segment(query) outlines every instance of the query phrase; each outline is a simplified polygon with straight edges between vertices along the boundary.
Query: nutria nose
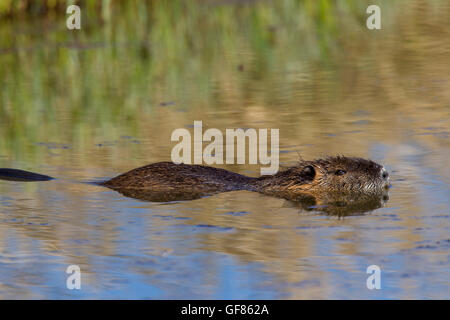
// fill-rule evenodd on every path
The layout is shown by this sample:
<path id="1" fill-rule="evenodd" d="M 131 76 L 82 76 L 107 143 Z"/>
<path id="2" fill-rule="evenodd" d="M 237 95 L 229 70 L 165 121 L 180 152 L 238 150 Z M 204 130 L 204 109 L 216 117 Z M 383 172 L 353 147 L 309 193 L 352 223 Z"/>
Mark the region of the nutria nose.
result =
<path id="1" fill-rule="evenodd" d="M 380 175 L 381 173 L 381 177 L 385 180 L 388 180 L 389 179 L 389 175 L 386 169 L 383 167 L 381 170 Z"/>
<path id="2" fill-rule="evenodd" d="M 389 174 L 385 168 L 383 166 L 381 170 L 380 169 L 380 174 L 383 179 L 385 182 L 384 188 L 387 190 L 388 189 L 391 187 L 389 176 Z"/>

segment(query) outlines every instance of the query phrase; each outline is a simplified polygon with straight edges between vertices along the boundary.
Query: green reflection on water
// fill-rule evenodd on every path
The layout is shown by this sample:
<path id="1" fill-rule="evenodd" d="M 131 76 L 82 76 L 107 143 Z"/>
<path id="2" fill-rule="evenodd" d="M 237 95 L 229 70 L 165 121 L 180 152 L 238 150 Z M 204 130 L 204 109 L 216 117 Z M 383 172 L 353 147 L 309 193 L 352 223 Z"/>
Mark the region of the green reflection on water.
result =
<path id="1" fill-rule="evenodd" d="M 110 11 L 87 0 L 81 31 L 66 31 L 64 10 L 53 10 L 41 16 L 37 9 L 9 11 L 4 0 L 0 5 L 0 166 L 30 170 L 64 179 L 38 184 L 0 183 L 2 206 L 2 249 L 14 251 L 14 241 L 32 245 L 23 252 L 43 251 L 28 263 L 53 255 L 71 264 L 73 260 L 99 278 L 110 265 L 108 259 L 97 264 L 90 258 L 123 254 L 158 256 L 170 249 L 187 255 L 192 247 L 203 252 L 221 252 L 246 262 L 262 262 L 265 271 L 293 286 L 283 292 L 290 297 L 361 297 L 360 292 L 335 290 L 333 276 L 351 289 L 366 282 L 339 274 L 330 256 L 342 257 L 343 268 L 350 274 L 370 260 L 392 254 L 387 266 L 400 271 L 404 262 L 410 275 L 427 269 L 431 272 L 418 275 L 419 280 L 439 290 L 426 295 L 420 286 L 411 291 L 407 277 L 395 280 L 405 297 L 434 297 L 447 292 L 439 288 L 449 276 L 439 268 L 434 251 L 419 251 L 417 262 L 404 253 L 423 241 L 444 247 L 447 235 L 448 183 L 448 142 L 450 87 L 448 56 L 450 50 L 449 1 L 379 1 L 382 8 L 382 31 L 368 31 L 365 27 L 367 1 L 281 1 L 214 2 L 192 1 L 114 2 Z M 198 201 L 162 206 L 137 203 L 93 185 L 66 182 L 67 177 L 77 182 L 114 175 L 140 165 L 170 159 L 170 134 L 174 129 L 191 125 L 194 120 L 203 120 L 205 127 L 225 128 L 242 127 L 280 128 L 281 162 L 296 162 L 298 149 L 306 159 L 325 154 L 345 154 L 380 157 L 388 167 L 393 168 L 394 195 L 382 213 L 340 221 L 312 215 L 302 215 L 277 199 L 252 193 L 224 194 Z M 178 264 L 156 257 L 146 265 L 138 261 L 131 274 L 142 274 L 162 288 L 174 280 L 167 268 Z M 13 283 L 49 297 L 23 280 L 15 265 L 4 273 L 1 283 Z M 313 269 L 318 283 L 316 292 L 295 285 L 310 278 Z M 216 272 L 215 259 L 206 259 L 203 269 L 181 264 L 187 270 Z M 154 218 L 151 214 L 168 215 L 187 217 L 183 223 Z M 205 231 L 204 225 L 231 228 L 231 232 Z M 398 291 L 388 289 L 380 293 L 384 297 L 400 297 Z M 228 166 L 229 170 L 245 173 L 252 166 Z M 164 275 L 161 280 L 150 278 L 151 271 Z M 168 287 L 169 295 L 185 291 Z M 250 212 L 236 218 L 229 212 Z M 109 291 L 98 281 L 102 293 Z M 51 277 L 61 271 L 51 269 Z"/>
<path id="2" fill-rule="evenodd" d="M 258 2 L 240 5 L 229 5 L 227 1 L 208 4 L 200 1 L 177 1 L 129 2 L 95 9 L 94 1 L 87 1 L 82 18 L 82 31 L 68 31 L 65 27 L 65 11 L 51 11 L 43 16 L 38 14 L 42 8 L 35 3 L 24 13 L 5 2 L 0 12 L 17 14 L 1 20 L 0 75 L 2 89 L 0 93 L 1 150 L 7 154 L 13 153 L 17 157 L 24 153 L 32 155 L 39 150 L 32 142 L 49 141 L 72 143 L 108 135 L 115 127 L 139 136 L 136 122 L 145 114 L 151 114 L 161 102 L 175 100 L 180 108 L 193 108 L 200 106 L 215 109 L 235 103 L 222 95 L 245 98 L 257 94 L 260 103 L 269 104 L 285 99 L 295 104 L 295 92 L 299 86 L 286 74 L 301 73 L 303 78 L 302 87 L 314 86 L 317 81 L 311 64 L 320 64 L 333 71 L 343 46 L 340 34 L 346 32 L 359 39 L 364 37 L 364 1 L 349 1 L 337 4 L 332 1 L 296 1 Z M 329 86 L 326 94 L 334 97 L 338 90 Z M 274 88 L 265 92 L 264 87 Z M 246 72 L 241 76 L 240 68 Z"/>

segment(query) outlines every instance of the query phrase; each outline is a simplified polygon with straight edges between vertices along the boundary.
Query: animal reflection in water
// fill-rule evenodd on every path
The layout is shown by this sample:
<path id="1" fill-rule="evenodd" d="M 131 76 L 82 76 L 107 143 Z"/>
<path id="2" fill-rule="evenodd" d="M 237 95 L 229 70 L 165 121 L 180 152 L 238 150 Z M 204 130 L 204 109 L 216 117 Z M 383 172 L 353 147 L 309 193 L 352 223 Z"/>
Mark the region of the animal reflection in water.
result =
<path id="1" fill-rule="evenodd" d="M 388 199 L 389 175 L 384 167 L 368 159 L 339 156 L 306 161 L 302 160 L 296 165 L 271 176 L 249 177 L 222 169 L 198 165 L 176 164 L 169 162 L 161 162 L 134 169 L 104 182 L 94 183 L 109 188 L 118 192 L 127 197 L 146 201 L 161 202 L 192 200 L 224 192 L 244 190 L 257 192 L 267 195 L 287 199 L 293 204 L 305 210 L 312 210 L 340 216 L 361 214 L 382 207 Z M 22 181 L 46 181 L 54 178 L 45 175 L 14 169 L 0 169 L 0 179 Z"/>
<path id="2" fill-rule="evenodd" d="M 314 212 L 319 212 L 331 215 L 343 216 L 360 215 L 382 207 L 386 204 L 389 199 L 389 195 L 387 191 L 381 194 L 365 195 L 366 194 L 340 195 L 322 197 L 311 195 L 297 195 L 297 197 L 290 196 L 286 197 L 287 205 L 291 207 L 297 207 L 305 211 Z M 127 197 L 137 199 L 142 201 L 157 202 L 168 202 L 194 200 L 213 195 L 194 192 L 183 192 L 175 193 L 157 192 L 140 189 L 119 189 L 113 189 Z"/>

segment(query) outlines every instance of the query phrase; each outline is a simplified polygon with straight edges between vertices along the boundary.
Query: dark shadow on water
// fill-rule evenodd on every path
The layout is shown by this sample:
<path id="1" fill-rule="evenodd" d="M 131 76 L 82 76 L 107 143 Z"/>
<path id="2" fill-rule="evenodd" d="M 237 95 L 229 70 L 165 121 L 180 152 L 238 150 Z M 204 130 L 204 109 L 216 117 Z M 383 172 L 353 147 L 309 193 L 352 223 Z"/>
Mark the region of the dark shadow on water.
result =
<path id="1" fill-rule="evenodd" d="M 300 195 L 295 199 L 288 199 L 289 206 L 296 208 L 300 208 L 302 211 L 315 212 L 328 215 L 344 217 L 345 216 L 354 216 L 363 215 L 380 208 L 384 207 L 389 199 L 388 191 L 380 194 L 354 194 L 350 195 L 340 194 L 335 195 L 331 194 L 318 197 L 307 195 Z"/>
<path id="2" fill-rule="evenodd" d="M 305 211 L 312 212 L 316 212 L 328 215 L 341 216 L 350 216 L 363 215 L 384 206 L 389 199 L 387 189 L 386 192 L 379 194 L 354 194 L 350 195 L 344 194 L 340 194 L 334 195 L 330 194 L 322 196 L 302 195 L 291 196 L 288 198 L 285 197 L 291 207 L 300 208 Z M 209 192 L 208 194 L 188 191 L 182 192 L 162 192 L 140 189 L 130 189 L 122 188 L 116 189 L 110 188 L 126 197 L 132 198 L 143 201 L 154 202 L 162 202 L 185 201 L 194 200 L 213 195 Z"/>
<path id="3" fill-rule="evenodd" d="M 120 188 L 116 189 L 110 188 L 126 197 L 132 198 L 143 201 L 152 202 L 161 202 L 184 201 L 199 199 L 208 196 L 212 194 L 209 194 L 194 192 L 187 191 L 185 192 L 168 192 L 166 191 L 162 192 L 151 190 L 140 189 Z"/>

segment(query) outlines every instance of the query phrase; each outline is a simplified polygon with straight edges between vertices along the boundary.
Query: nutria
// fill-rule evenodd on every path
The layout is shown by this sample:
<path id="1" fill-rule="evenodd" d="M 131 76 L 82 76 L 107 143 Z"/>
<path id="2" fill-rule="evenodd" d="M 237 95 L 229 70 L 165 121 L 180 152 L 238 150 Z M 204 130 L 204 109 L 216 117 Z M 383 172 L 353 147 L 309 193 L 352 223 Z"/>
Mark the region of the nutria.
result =
<path id="1" fill-rule="evenodd" d="M 126 196 L 143 200 L 163 202 L 177 200 L 190 200 L 213 194 L 230 191 L 244 190 L 257 192 L 286 199 L 302 201 L 314 205 L 329 203 L 342 203 L 342 198 L 363 199 L 373 196 L 377 197 L 383 195 L 389 186 L 389 175 L 384 167 L 370 160 L 361 158 L 340 156 L 335 156 L 309 161 L 301 160 L 298 164 L 274 175 L 257 177 L 249 177 L 222 169 L 199 165 L 175 164 L 171 162 L 160 162 L 137 168 L 98 184 L 117 191 Z M 37 181 L 53 179 L 51 177 L 14 169 L 0 169 L 0 178 L 11 180 L 30 181 Z"/>
<path id="2" fill-rule="evenodd" d="M 247 190 L 287 198 L 294 198 L 300 195 L 320 195 L 337 193 L 341 194 L 381 194 L 389 185 L 389 176 L 384 167 L 370 160 L 351 157 L 338 156 L 308 161 L 301 160 L 297 165 L 270 176 L 262 176 L 258 178 L 249 177 L 222 169 L 199 165 L 175 164 L 171 162 L 161 162 L 137 168 L 99 184 L 124 193 L 131 193 L 135 190 L 146 190 L 147 194 L 153 192 L 159 194 L 180 194 L 204 195 L 237 190 Z"/>

